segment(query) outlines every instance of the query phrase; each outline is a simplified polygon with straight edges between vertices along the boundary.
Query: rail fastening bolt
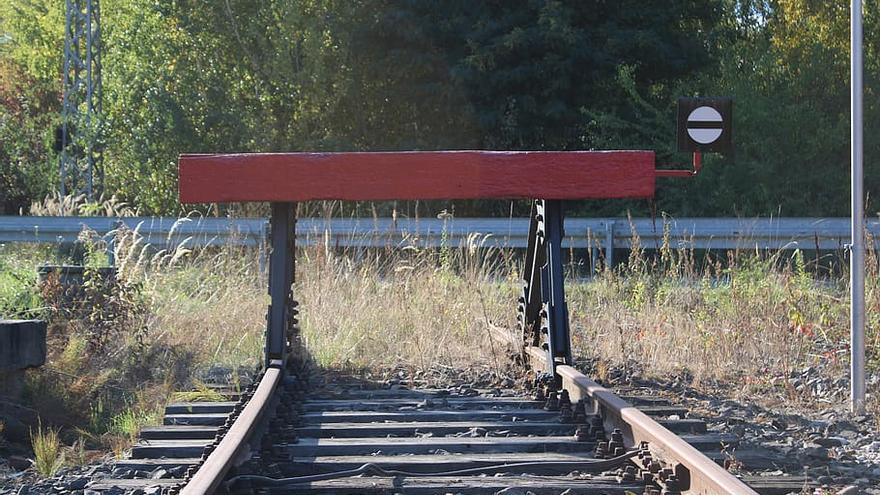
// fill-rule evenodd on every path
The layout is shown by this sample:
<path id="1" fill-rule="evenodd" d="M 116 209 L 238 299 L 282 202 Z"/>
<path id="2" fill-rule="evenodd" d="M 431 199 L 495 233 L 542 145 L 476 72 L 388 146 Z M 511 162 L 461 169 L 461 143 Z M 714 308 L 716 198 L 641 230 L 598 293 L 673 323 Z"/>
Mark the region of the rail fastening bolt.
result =
<path id="1" fill-rule="evenodd" d="M 593 438 L 590 434 L 589 427 L 580 424 L 577 428 L 574 436 L 575 436 L 576 441 L 581 442 L 585 442 L 590 440 Z"/>

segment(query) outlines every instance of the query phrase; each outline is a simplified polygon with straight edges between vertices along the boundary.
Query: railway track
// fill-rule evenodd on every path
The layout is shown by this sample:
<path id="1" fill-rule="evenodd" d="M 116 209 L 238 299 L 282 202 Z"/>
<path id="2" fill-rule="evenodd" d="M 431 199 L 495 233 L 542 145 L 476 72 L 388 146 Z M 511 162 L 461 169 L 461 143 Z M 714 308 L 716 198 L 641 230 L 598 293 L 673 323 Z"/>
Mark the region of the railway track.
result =
<path id="1" fill-rule="evenodd" d="M 598 154 L 578 166 L 579 174 L 569 177 L 556 161 L 540 167 L 541 159 L 584 159 L 588 154 L 526 156 L 521 153 L 464 152 L 425 154 L 419 183 L 410 183 L 398 173 L 378 174 L 382 165 L 405 159 L 407 168 L 413 164 L 414 155 L 374 154 L 231 156 L 194 155 L 181 157 L 181 200 L 271 200 L 271 245 L 265 361 L 268 366 L 256 385 L 231 403 L 170 405 L 165 428 L 150 430 L 133 450 L 129 467 L 140 461 L 148 477 L 93 481 L 89 489 L 186 495 L 304 493 L 347 494 L 374 493 L 552 494 L 747 495 L 799 492 L 806 487 L 801 479 L 739 478 L 725 469 L 722 450 L 737 444 L 738 438 L 709 431 L 705 423 L 649 396 L 623 397 L 597 384 L 574 368 L 564 282 L 563 251 L 564 204 L 560 199 L 536 199 L 532 205 L 516 332 L 492 331 L 532 373 L 527 381 L 531 388 L 376 390 L 376 385 L 349 377 L 331 377 L 329 388 L 304 368 L 292 290 L 295 272 L 295 201 L 331 197 L 342 199 L 387 199 L 392 191 L 412 199 L 437 198 L 442 185 L 454 198 L 467 197 L 643 197 L 653 185 L 653 153 Z M 583 173 L 583 165 L 601 165 L 610 157 L 640 168 L 630 178 L 611 177 L 619 191 L 596 190 L 596 176 Z M 385 178 L 375 196 L 362 196 L 371 184 L 342 181 L 329 165 L 362 169 L 366 158 L 376 160 L 371 173 Z M 229 161 L 241 164 L 255 158 L 262 165 L 273 161 L 282 168 L 247 166 L 248 174 L 258 174 L 266 187 L 239 187 Z M 291 170 L 308 166 L 308 186 L 301 190 L 290 187 Z M 462 177 L 478 172 L 480 188 L 462 188 Z M 495 190 L 492 181 L 501 177 L 525 182 Z M 568 179 L 584 181 L 577 189 L 559 193 L 559 184 L 572 185 Z M 536 191 L 532 175 L 544 178 L 547 191 Z M 509 162 L 503 173 L 495 170 L 501 159 Z M 552 171 L 563 173 L 557 180 L 546 180 Z M 516 166 L 523 167 L 519 175 L 507 173 Z M 316 192 L 321 186 L 331 187 L 331 193 Z M 264 197 L 277 184 L 286 186 Z M 209 180 L 200 175 L 211 169 Z M 283 177 L 270 176 L 285 169 Z M 322 167 L 308 165 L 318 159 Z"/>
<path id="2" fill-rule="evenodd" d="M 172 404 L 166 408 L 165 425 L 144 430 L 129 459 L 118 462 L 116 472 L 126 478 L 98 480 L 87 488 L 99 492 L 194 494 L 217 493 L 249 494 L 278 493 L 353 494 L 357 493 L 574 494 L 653 494 L 702 493 L 771 495 L 799 492 L 805 487 L 803 479 L 787 477 L 734 477 L 722 467 L 726 458 L 723 451 L 737 445 L 736 437 L 708 431 L 704 421 L 688 417 L 685 409 L 649 395 L 620 396 L 599 386 L 572 368 L 558 367 L 564 386 L 561 390 L 453 387 L 384 390 L 379 384 L 330 372 L 319 372 L 320 380 L 299 379 L 271 366 L 255 384 L 230 401 Z M 544 353 L 526 349 L 531 365 L 539 369 Z"/>

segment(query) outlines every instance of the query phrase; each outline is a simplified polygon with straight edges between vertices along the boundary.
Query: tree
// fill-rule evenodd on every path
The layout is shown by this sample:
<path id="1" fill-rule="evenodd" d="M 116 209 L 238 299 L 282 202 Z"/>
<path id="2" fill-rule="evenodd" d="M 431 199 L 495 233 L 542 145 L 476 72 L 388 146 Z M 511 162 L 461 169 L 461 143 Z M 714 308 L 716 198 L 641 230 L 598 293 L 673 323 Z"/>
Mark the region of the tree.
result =
<path id="1" fill-rule="evenodd" d="M 53 190 L 57 178 L 55 157 L 51 150 L 51 145 L 60 107 L 60 84 L 56 87 L 53 80 L 57 73 L 56 63 L 61 62 L 61 45 L 58 41 L 58 35 L 63 36 L 63 13 L 56 4 L 26 3 L 5 3 L 0 6 L 0 93 L 0 208 L 3 214 L 17 214 L 28 209 L 32 200 L 43 197 Z"/>
<path id="2" fill-rule="evenodd" d="M 702 192 L 690 195 L 698 211 L 716 215 L 745 215 L 833 216 L 848 214 L 849 177 L 849 104 L 848 88 L 849 66 L 849 15 L 846 2 L 816 2 L 805 0 L 780 0 L 769 2 L 732 2 L 724 22 L 727 35 L 723 41 L 722 57 L 717 76 L 705 75 L 703 84 L 715 93 L 732 95 L 735 99 L 735 157 L 722 166 L 712 168 L 693 186 Z M 869 3 L 866 7 L 865 37 L 866 43 L 866 87 L 871 88 L 876 80 L 877 54 L 877 7 Z M 869 159 L 866 163 L 866 191 L 878 191 L 877 165 Z M 865 114 L 866 128 L 870 129 L 880 115 L 869 90 Z M 866 133 L 866 156 L 875 155 L 880 139 Z"/>
<path id="3" fill-rule="evenodd" d="M 144 213 L 176 213 L 176 158 L 182 152 L 313 150 L 377 150 L 467 148 L 528 149 L 585 149 L 610 146 L 671 148 L 672 119 L 658 125 L 679 87 L 714 64 L 717 26 L 722 17 L 721 0 L 676 0 L 655 6 L 632 0 L 577 2 L 570 0 L 485 1 L 289 0 L 246 1 L 161 0 L 147 4 L 133 0 L 104 0 L 104 68 L 107 190 L 140 207 Z M 15 0 L 3 13 L 3 31 L 12 34 L 12 49 L 6 52 L 41 84 L 57 86 L 63 23 L 56 2 Z M 459 213 L 479 214 L 489 211 L 483 203 L 459 204 Z M 38 20 L 57 18 L 50 26 Z"/>

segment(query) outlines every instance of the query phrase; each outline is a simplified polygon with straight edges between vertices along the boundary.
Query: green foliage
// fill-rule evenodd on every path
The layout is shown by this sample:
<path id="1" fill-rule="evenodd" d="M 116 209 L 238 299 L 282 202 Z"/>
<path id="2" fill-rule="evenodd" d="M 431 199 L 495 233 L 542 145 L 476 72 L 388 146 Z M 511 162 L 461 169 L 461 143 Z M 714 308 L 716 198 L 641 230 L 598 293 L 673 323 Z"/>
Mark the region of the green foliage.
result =
<path id="1" fill-rule="evenodd" d="M 703 174 L 688 184 L 675 183 L 661 190 L 659 208 L 681 215 L 723 215 L 842 216 L 848 214 L 849 175 L 848 10 L 835 3 L 800 0 L 781 0 L 770 2 L 728 2 L 718 45 L 722 55 L 716 72 L 702 74 L 694 87 L 707 94 L 721 94 L 735 97 L 734 136 L 736 151 L 732 156 L 707 161 Z M 880 11 L 876 3 L 865 5 L 866 87 L 871 88 L 877 72 L 871 69 L 880 63 L 875 45 Z M 880 186 L 878 163 L 866 162 L 866 189 L 871 199 Z M 868 89 L 865 111 L 865 126 L 870 129 L 880 118 L 880 107 Z M 866 137 L 866 154 L 870 156 L 880 151 L 880 138 L 869 133 Z"/>
<path id="2" fill-rule="evenodd" d="M 800 0 L 676 0 L 660 4 L 550 0 L 516 2 L 291 0 L 195 2 L 106 0 L 102 4 L 104 27 L 104 90 L 107 190 L 147 213 L 176 213 L 176 159 L 181 152 L 478 148 L 525 149 L 655 149 L 663 164 L 687 163 L 688 157 L 674 153 L 674 103 L 680 95 L 729 95 L 735 97 L 734 155 L 705 157 L 703 174 L 690 181 L 660 180 L 656 204 L 633 201 L 581 203 L 572 213 L 593 215 L 648 214 L 658 210 L 684 215 L 843 215 L 847 212 L 848 117 L 848 13 L 837 4 Z M 13 213 L 54 189 L 57 158 L 48 146 L 58 121 L 64 4 L 42 0 L 13 0 L 0 6 L 0 188 L 4 212 Z M 880 74 L 880 8 L 872 2 L 865 6 L 866 74 L 866 128 L 880 124 L 880 106 L 870 92 Z M 507 208 L 483 202 L 456 204 L 460 216 L 507 213 Z M 871 198 L 880 188 L 880 162 L 866 162 L 866 187 Z M 866 156 L 880 153 L 880 136 L 866 134 Z M 434 212 L 451 205 L 428 205 Z"/>
<path id="3" fill-rule="evenodd" d="M 14 319 L 19 318 L 25 319 L 39 317 L 42 310 L 42 305 L 37 288 L 37 275 L 31 259 L 20 256 L 16 253 L 8 252 L 4 246 L 0 246 L 0 318 Z"/>
<path id="4" fill-rule="evenodd" d="M 56 177 L 52 158 L 49 151 L 52 129 L 58 117 L 55 113 L 58 107 L 54 92 L 49 85 L 27 74 L 22 66 L 5 58 L 0 44 L 0 214 L 17 214 L 26 210 L 32 198 L 44 196 L 51 190 Z"/>
<path id="5" fill-rule="evenodd" d="M 687 75 L 711 62 L 706 41 L 693 33 L 710 34 L 720 15 L 720 2 L 673 1 L 650 6 L 642 2 L 602 2 L 534 1 L 510 3 L 456 1 L 449 3 L 411 2 L 390 12 L 386 29 L 376 30 L 392 39 L 389 48 L 403 45 L 409 32 L 390 29 L 399 18 L 398 9 L 416 20 L 446 56 L 454 85 L 464 92 L 475 119 L 478 146 L 502 149 L 584 149 L 594 145 L 588 129 L 589 112 L 608 111 L 627 118 L 619 111 L 626 95 L 614 81 L 620 66 L 630 65 L 632 81 L 641 90 L 648 91 Z"/>
<path id="6" fill-rule="evenodd" d="M 720 17 L 719 0 L 675 1 L 656 8 L 633 2 L 579 4 L 566 1 L 532 1 L 519 3 L 429 2 L 343 2 L 332 0 L 250 2 L 246 0 L 144 3 L 133 0 L 107 0 L 102 3 L 103 23 L 107 189 L 147 213 L 176 212 L 176 158 L 181 152 L 456 148 L 475 147 L 547 149 L 583 149 L 594 145 L 591 111 L 617 112 L 617 100 L 626 96 L 616 83 L 620 65 L 628 65 L 632 82 L 639 91 L 662 94 L 664 85 L 696 71 L 711 61 L 709 46 L 693 32 L 710 33 Z M 1 56 L 17 66 L 40 87 L 54 88 L 55 107 L 39 114 L 48 117 L 57 113 L 58 78 L 63 32 L 61 6 L 55 2 L 14 0 L 0 12 L 0 31 L 10 34 Z M 43 149 L 27 163 L 54 163 L 52 153 Z M 30 189 L 25 194 L 30 200 L 42 192 Z M 33 117 L 44 132 L 52 126 Z M 55 180 L 44 176 L 42 183 L 51 185 Z"/>
<path id="7" fill-rule="evenodd" d="M 105 1 L 105 96 L 109 133 L 105 156 L 109 189 L 148 212 L 176 211 L 176 160 L 179 153 L 215 151 L 272 151 L 321 148 L 328 131 L 326 120 L 339 100 L 336 87 L 344 84 L 345 67 L 334 58 L 339 46 L 328 25 L 335 15 L 345 18 L 348 3 L 270 1 L 182 2 L 159 2 L 149 6 L 134 0 Z M 341 116 L 336 124 L 344 126 Z"/>
<path id="8" fill-rule="evenodd" d="M 146 308 L 139 283 L 117 276 L 110 270 L 87 266 L 84 272 L 82 284 L 78 286 L 65 281 L 56 273 L 50 273 L 40 287 L 42 298 L 48 308 L 50 320 L 55 324 L 65 324 L 74 335 L 85 339 L 87 355 L 99 358 L 104 354 L 108 346 L 118 345 L 120 339 L 129 338 L 142 339 Z"/>
<path id="9" fill-rule="evenodd" d="M 8 41 L 0 46 L 4 56 L 21 64 L 30 76 L 40 81 L 49 81 L 57 78 L 61 65 L 63 50 L 65 22 L 64 3 L 47 1 L 14 0 L 0 4 L 0 30 L 8 36 Z"/>
<path id="10" fill-rule="evenodd" d="M 53 138 L 53 129 L 58 120 L 60 85 L 58 75 L 62 53 L 64 25 L 63 2 L 29 2 L 13 1 L 0 4 L 0 33 L 5 34 L 6 40 L 0 44 L 0 214 L 17 214 L 28 206 L 33 199 L 44 196 L 53 189 L 56 179 L 55 162 L 49 148 Z"/>
<path id="11" fill-rule="evenodd" d="M 125 437 L 129 442 L 134 443 L 137 439 L 138 434 L 144 426 L 159 424 L 161 419 L 161 408 L 154 408 L 154 410 L 143 410 L 133 407 L 129 407 L 112 417 L 110 424 L 109 433 L 115 434 Z"/>

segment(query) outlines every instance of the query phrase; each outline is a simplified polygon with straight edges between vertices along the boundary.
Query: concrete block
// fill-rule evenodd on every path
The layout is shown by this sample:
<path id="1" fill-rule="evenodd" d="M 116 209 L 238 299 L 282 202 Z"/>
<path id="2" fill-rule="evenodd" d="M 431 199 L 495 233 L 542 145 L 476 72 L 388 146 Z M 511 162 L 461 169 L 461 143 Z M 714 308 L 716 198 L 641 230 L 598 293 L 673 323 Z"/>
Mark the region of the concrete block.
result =
<path id="1" fill-rule="evenodd" d="M 37 320 L 0 320 L 0 371 L 9 371 L 41 366 L 45 363 L 47 350 L 46 343 L 46 335 L 47 325 L 45 321 Z"/>

